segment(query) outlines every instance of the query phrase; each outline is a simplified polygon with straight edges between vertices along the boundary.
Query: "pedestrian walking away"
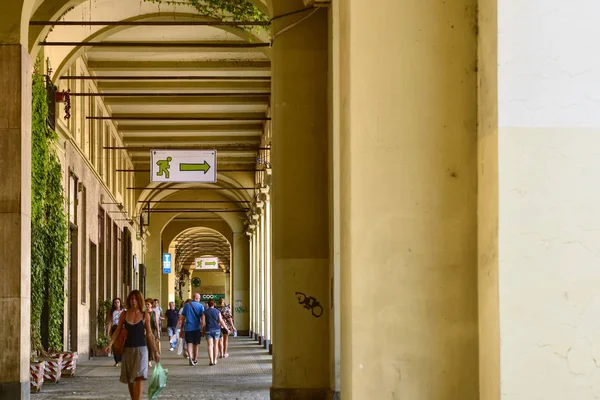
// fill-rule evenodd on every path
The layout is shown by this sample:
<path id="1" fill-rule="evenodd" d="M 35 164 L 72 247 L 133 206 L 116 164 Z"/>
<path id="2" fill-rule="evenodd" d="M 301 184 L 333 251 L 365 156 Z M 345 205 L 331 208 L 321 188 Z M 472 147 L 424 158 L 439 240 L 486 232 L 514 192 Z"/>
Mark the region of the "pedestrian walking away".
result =
<path id="1" fill-rule="evenodd" d="M 183 324 L 185 331 L 185 337 L 189 358 L 189 364 L 193 366 L 197 365 L 198 351 L 201 340 L 201 335 L 203 326 L 202 323 L 202 317 L 205 311 L 203 306 L 199 303 L 200 297 L 200 293 L 195 293 L 193 300 L 185 305 L 179 319 L 177 328 L 180 328 Z"/>
<path id="2" fill-rule="evenodd" d="M 230 332 L 237 332 L 236 328 L 235 328 L 230 306 L 226 304 L 224 298 L 220 298 L 218 308 L 221 313 L 221 315 L 227 326 L 227 329 L 221 329 L 221 337 L 219 340 L 219 358 L 227 358 L 229 355 L 228 350 L 229 344 L 229 340 Z"/>
<path id="3" fill-rule="evenodd" d="M 148 343 L 150 347 L 156 362 L 160 362 L 160 355 L 156 349 L 155 338 L 152 332 L 150 314 L 144 311 L 144 300 L 142 294 L 139 290 L 133 290 L 127 297 L 126 301 L 127 311 L 121 313 L 117 328 L 111 338 L 110 342 L 106 348 L 105 353 L 109 351 L 115 342 L 120 336 L 123 329 L 126 329 L 127 335 L 124 346 L 124 350 L 122 358 L 120 382 L 128 384 L 129 393 L 132 400 L 142 400 L 143 380 L 147 380 L 148 376 Z"/>
<path id="4" fill-rule="evenodd" d="M 219 310 L 215 308 L 215 303 L 212 299 L 208 301 L 208 308 L 202 316 L 202 326 L 205 328 L 208 347 L 209 365 L 213 366 L 217 364 L 219 345 L 219 339 L 221 335 L 221 328 L 225 329 L 229 334 L 229 330 L 223 319 Z"/>

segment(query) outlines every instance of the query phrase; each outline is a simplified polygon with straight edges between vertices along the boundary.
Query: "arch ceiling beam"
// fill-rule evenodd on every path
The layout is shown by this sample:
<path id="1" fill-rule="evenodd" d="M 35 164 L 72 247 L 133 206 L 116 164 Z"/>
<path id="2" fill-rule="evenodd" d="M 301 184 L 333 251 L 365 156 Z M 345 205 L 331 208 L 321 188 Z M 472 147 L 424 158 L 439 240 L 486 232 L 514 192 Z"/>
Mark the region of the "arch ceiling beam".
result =
<path id="1" fill-rule="evenodd" d="M 89 71 L 99 76 L 126 77 L 135 71 L 136 76 L 151 74 L 148 80 L 127 82 L 101 81 L 98 87 L 99 95 L 121 93 L 125 90 L 150 96 L 104 97 L 105 103 L 109 108 L 110 115 L 89 117 L 116 120 L 124 146 L 144 148 L 171 147 L 213 147 L 248 145 L 255 149 L 244 152 L 219 151 L 217 169 L 248 169 L 255 167 L 262 134 L 264 130 L 270 99 L 270 72 L 269 49 L 257 49 L 258 52 L 238 52 L 232 60 L 232 52 L 198 51 L 191 49 L 135 49 L 140 51 L 124 52 L 116 48 L 93 48 L 80 46 L 73 48 L 48 48 L 47 52 L 64 54 L 62 63 L 56 71 L 59 76 L 77 58 L 85 54 Z M 264 40 L 235 27 L 150 27 L 102 27 L 90 29 L 85 37 L 65 36 L 72 27 L 58 27 L 48 36 L 48 41 L 73 40 L 103 42 L 153 40 L 176 41 L 231 40 L 256 42 Z M 144 15 L 136 15 L 140 10 L 127 9 L 121 19 L 131 21 L 191 20 L 206 21 L 206 17 L 180 12 L 156 13 L 156 5 L 142 5 Z M 199 76 L 205 74 L 210 76 L 235 77 L 232 81 L 218 81 L 200 82 L 151 80 L 153 76 Z M 149 149 L 136 151 L 127 150 L 135 169 L 150 169 Z M 107 0 L 97 0 L 95 12 L 109 16 L 115 12 Z M 214 93 L 215 88 L 222 89 L 223 96 L 201 96 L 209 90 Z M 247 93 L 253 91 L 257 96 L 225 96 L 233 92 Z M 66 19 L 82 19 L 76 11 L 65 15 Z M 187 91 L 198 95 L 173 97 L 174 93 L 183 93 Z M 59 82 L 70 86 L 76 82 L 66 79 Z M 146 198 L 145 191 L 135 192 L 142 200 Z M 218 181 L 225 179 L 223 174 L 218 174 Z M 136 176 L 136 188 L 142 182 Z M 259 82 L 255 78 L 268 79 Z"/>
<path id="2" fill-rule="evenodd" d="M 109 110 L 108 118 L 119 118 L 117 128 L 125 147 L 203 147 L 250 146 L 256 148 L 261 146 L 261 134 L 265 129 L 270 101 L 270 48 L 218 51 L 212 49 L 170 48 L 137 48 L 124 50 L 112 45 L 116 42 L 162 41 L 171 42 L 236 41 L 240 43 L 269 41 L 265 35 L 260 37 L 235 27 L 192 26 L 176 27 L 138 27 L 134 26 L 90 27 L 56 26 L 46 40 L 50 42 L 88 41 L 113 43 L 102 47 L 77 46 L 73 47 L 49 47 L 45 49 L 53 64 L 58 66 L 55 79 L 64 89 L 71 88 L 80 81 L 73 79 L 57 79 L 66 72 L 78 76 L 80 72 L 69 71 L 70 65 L 82 56 L 90 72 L 99 77 L 113 78 L 95 81 L 99 94 L 134 92 L 133 96 L 103 97 Z M 206 185 L 201 188 L 217 187 L 224 190 L 212 193 L 183 184 L 150 184 L 148 173 L 135 173 L 135 187 L 145 188 L 135 191 L 136 201 L 184 198 L 251 201 L 255 191 L 239 189 L 254 186 L 254 174 L 250 172 L 236 172 L 231 174 L 218 173 L 218 185 Z M 94 8 L 90 10 L 81 5 L 63 17 L 68 21 L 89 19 L 97 20 L 149 21 L 182 20 L 210 21 L 191 7 L 124 2 L 115 16 L 114 0 L 95 0 Z M 219 151 L 217 169 L 254 168 L 260 152 L 254 149 L 246 151 Z M 150 150 L 127 150 L 135 169 L 149 169 Z M 237 231 L 243 228 L 242 220 L 246 218 L 245 212 L 231 213 L 218 212 L 214 214 L 225 220 Z M 189 120 L 173 121 L 176 117 L 210 116 L 216 118 L 225 116 L 251 118 L 247 121 L 237 120 L 219 121 Z M 223 96 L 173 96 L 176 92 L 197 94 L 223 92 Z M 204 81 L 197 81 L 189 78 L 203 76 L 216 78 Z M 165 121 L 139 119 L 147 117 L 162 117 Z M 164 205 L 154 202 L 151 208 L 164 209 Z M 45 20 L 51 19 L 36 13 L 34 19 Z M 122 82 L 118 79 L 129 77 L 136 79 Z M 144 207 L 143 203 L 138 205 L 137 216 Z M 230 93 L 241 93 L 241 96 L 225 96 Z M 56 6 L 60 0 L 48 0 Z M 159 77 L 168 77 L 176 79 L 164 80 Z M 256 97 L 242 94 L 257 93 Z M 138 94 L 152 94 L 143 98 Z M 187 191 L 182 197 L 181 190 Z"/>

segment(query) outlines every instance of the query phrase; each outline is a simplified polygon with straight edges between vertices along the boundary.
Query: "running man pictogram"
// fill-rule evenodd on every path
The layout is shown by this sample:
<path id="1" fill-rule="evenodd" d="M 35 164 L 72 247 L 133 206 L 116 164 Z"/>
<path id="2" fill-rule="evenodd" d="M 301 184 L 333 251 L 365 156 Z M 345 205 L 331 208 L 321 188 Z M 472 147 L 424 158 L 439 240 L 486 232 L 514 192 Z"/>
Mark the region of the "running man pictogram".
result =
<path id="1" fill-rule="evenodd" d="M 172 158 L 168 156 L 166 160 L 160 160 L 155 163 L 159 166 L 159 171 L 157 172 L 157 176 L 162 176 L 164 175 L 166 179 L 169 179 L 170 173 L 169 174 L 170 163 L 172 160 Z"/>

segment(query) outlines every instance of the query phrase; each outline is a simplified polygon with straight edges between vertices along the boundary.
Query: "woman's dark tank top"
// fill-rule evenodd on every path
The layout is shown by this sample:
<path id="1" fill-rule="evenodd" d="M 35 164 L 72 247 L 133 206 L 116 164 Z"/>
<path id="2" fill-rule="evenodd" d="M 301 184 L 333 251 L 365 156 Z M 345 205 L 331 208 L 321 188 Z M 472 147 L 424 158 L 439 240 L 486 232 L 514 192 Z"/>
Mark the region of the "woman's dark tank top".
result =
<path id="1" fill-rule="evenodd" d="M 147 346 L 146 342 L 145 329 L 144 323 L 145 317 L 135 324 L 129 324 L 125 319 L 124 325 L 128 332 L 126 341 L 125 342 L 125 347 L 143 347 Z"/>

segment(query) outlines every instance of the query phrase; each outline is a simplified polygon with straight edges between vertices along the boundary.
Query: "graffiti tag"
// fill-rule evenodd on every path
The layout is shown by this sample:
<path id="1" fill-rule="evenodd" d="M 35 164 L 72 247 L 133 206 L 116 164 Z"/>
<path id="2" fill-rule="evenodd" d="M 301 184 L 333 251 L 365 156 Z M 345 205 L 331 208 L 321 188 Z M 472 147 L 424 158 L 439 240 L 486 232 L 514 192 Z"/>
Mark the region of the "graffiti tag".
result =
<path id="1" fill-rule="evenodd" d="M 321 317 L 323 313 L 323 308 L 317 299 L 313 297 L 309 297 L 305 294 L 301 292 L 296 292 L 296 294 L 298 299 L 298 303 L 302 305 L 306 309 L 311 310 L 313 316 L 317 318 Z"/>

